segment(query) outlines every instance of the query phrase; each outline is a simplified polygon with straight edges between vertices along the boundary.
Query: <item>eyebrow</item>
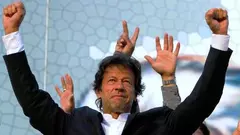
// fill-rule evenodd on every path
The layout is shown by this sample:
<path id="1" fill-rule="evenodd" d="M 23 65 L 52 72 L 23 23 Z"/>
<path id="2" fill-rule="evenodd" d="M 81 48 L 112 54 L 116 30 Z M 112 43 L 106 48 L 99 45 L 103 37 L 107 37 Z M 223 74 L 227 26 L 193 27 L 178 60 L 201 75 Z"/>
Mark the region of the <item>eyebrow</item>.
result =
<path id="1" fill-rule="evenodd" d="M 130 79 L 131 81 L 131 77 L 124 77 L 121 79 Z M 112 76 L 107 77 L 110 78 L 116 78 L 118 77 Z"/>
<path id="2" fill-rule="evenodd" d="M 129 77 L 124 77 L 121 79 L 130 79 L 131 81 L 131 78 Z"/>

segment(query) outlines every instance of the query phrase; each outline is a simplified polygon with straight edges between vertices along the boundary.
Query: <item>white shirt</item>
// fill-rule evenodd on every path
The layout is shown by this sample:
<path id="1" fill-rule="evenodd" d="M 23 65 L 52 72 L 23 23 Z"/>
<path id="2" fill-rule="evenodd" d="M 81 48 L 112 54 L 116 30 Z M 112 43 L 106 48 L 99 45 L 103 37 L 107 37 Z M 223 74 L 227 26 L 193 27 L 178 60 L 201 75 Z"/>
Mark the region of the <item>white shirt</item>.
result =
<path id="1" fill-rule="evenodd" d="M 124 114 L 120 114 L 118 118 L 118 119 L 111 118 L 113 117 L 109 114 L 103 114 L 103 122 L 101 124 L 105 133 L 105 135 L 121 135 L 126 122 L 128 117 L 130 113 L 122 113 Z"/>
<path id="2" fill-rule="evenodd" d="M 119 116 L 118 119 L 114 119 L 110 114 L 103 114 L 103 121 L 101 124 L 106 135 L 121 135 L 126 122 L 128 117 L 129 113 L 124 113 Z M 9 34 L 2 37 L 3 42 L 6 49 L 6 54 L 8 55 L 24 51 L 24 45 L 22 42 L 22 40 L 19 32 L 18 31 Z M 211 46 L 216 49 L 223 51 L 227 51 L 230 37 L 229 35 L 217 35 L 213 34 L 212 37 L 212 41 Z"/>

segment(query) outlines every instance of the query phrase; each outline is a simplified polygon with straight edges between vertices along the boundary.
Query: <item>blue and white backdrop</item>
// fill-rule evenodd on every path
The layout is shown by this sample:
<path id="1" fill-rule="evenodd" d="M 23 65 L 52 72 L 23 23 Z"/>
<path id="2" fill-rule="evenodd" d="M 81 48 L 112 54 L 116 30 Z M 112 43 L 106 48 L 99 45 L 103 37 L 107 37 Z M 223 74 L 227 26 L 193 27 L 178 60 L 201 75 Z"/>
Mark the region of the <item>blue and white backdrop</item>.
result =
<path id="1" fill-rule="evenodd" d="M 211 129 L 212 134 L 219 135 L 230 135 L 232 131 L 236 126 L 240 113 L 240 39 L 240 0 L 22 0 L 25 4 L 27 12 L 23 23 L 21 27 L 21 32 L 29 62 L 41 88 L 49 92 L 56 102 L 59 103 L 59 99 L 54 89 L 55 84 L 60 85 L 60 77 L 68 72 L 73 78 L 75 86 L 75 94 L 77 106 L 87 105 L 96 109 L 94 102 L 96 97 L 92 91 L 91 84 L 99 62 L 104 57 L 113 53 L 116 42 L 122 30 L 121 21 L 127 20 L 131 34 L 136 26 L 140 27 L 140 34 L 134 56 L 143 63 L 143 80 L 146 85 L 146 89 L 142 97 L 139 97 L 140 105 L 142 111 L 158 106 L 162 106 L 162 97 L 160 88 L 161 84 L 160 76 L 156 74 L 146 62 L 143 57 L 146 53 L 155 56 L 155 48 L 154 37 L 157 36 L 163 37 L 165 31 L 174 36 L 175 42 L 180 41 L 182 46 L 178 63 L 176 77 L 182 99 L 183 100 L 189 95 L 202 71 L 204 60 L 209 49 L 211 38 L 211 33 L 206 24 L 204 19 L 204 15 L 207 10 L 213 7 L 221 7 L 228 10 L 230 22 L 229 33 L 231 37 L 230 46 L 234 51 L 228 70 L 223 96 L 218 106 L 206 122 Z M 13 93 L 3 59 L 0 59 L 0 135 L 36 135 L 41 134 L 30 126 L 28 118 L 24 116 L 22 111 Z M 0 7 L 2 8 L 14 0 L 1 0 Z M 5 49 L 1 41 L 0 49 L 1 55 L 5 55 Z M 0 37 L 4 33 L 1 25 Z"/>

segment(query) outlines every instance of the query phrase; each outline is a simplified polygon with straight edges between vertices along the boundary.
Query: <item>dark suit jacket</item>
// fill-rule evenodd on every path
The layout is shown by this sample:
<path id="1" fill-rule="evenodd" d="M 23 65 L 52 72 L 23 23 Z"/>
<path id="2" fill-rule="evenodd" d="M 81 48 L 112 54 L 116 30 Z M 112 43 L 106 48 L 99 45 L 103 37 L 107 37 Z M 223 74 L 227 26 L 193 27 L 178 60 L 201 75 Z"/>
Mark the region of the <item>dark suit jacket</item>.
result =
<path id="1" fill-rule="evenodd" d="M 207 58 L 203 72 L 190 96 L 187 97 L 174 111 L 166 106 L 152 109 L 148 111 L 140 113 L 131 114 L 128 118 L 122 134 L 127 135 L 189 135 L 193 133 L 204 120 L 206 118 L 210 115 L 219 101 L 222 94 L 225 79 L 225 75 L 230 57 L 232 52 L 230 49 L 225 52 L 211 48 Z M 58 107 L 58 106 L 47 92 L 39 89 L 38 85 L 34 76 L 32 73 L 28 64 L 25 52 L 21 52 L 14 54 L 4 56 L 5 61 L 10 78 L 13 89 L 18 101 L 23 109 L 24 114 L 30 118 L 31 125 L 45 135 L 103 135 L 104 133 L 101 123 L 103 119 L 101 113 L 98 112 L 88 107 L 76 108 L 71 115 L 64 113 L 62 109 Z"/>

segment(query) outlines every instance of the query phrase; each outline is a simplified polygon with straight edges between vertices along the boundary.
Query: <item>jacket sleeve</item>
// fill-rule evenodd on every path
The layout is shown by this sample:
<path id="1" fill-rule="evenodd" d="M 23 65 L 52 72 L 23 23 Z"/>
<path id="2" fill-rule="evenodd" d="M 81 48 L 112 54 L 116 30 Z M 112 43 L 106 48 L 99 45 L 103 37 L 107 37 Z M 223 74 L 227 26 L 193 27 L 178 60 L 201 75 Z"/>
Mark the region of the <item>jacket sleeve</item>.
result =
<path id="1" fill-rule="evenodd" d="M 173 134 L 192 134 L 205 119 L 212 113 L 216 106 L 218 104 L 222 94 L 225 81 L 225 77 L 230 57 L 232 53 L 232 50 L 228 49 L 228 51 L 222 51 L 215 49 L 211 47 L 202 73 L 191 94 L 173 111 L 169 114 L 166 120 L 169 131 Z"/>
<path id="2" fill-rule="evenodd" d="M 180 97 L 177 85 L 176 86 L 172 86 L 168 87 L 163 86 L 161 87 L 163 100 L 163 106 L 166 106 L 172 109 L 175 109 L 181 102 L 181 97 Z"/>
<path id="3" fill-rule="evenodd" d="M 64 122 L 66 119 L 68 115 L 63 112 L 53 100 L 49 94 L 49 93 L 39 89 L 38 84 L 35 78 L 30 69 L 25 52 L 23 51 L 21 52 L 9 55 L 4 55 L 4 59 L 8 72 L 12 86 L 13 90 L 18 101 L 22 108 L 25 115 L 30 118 L 30 121 L 31 125 L 45 135 L 61 135 L 63 132 L 63 128 Z"/>

